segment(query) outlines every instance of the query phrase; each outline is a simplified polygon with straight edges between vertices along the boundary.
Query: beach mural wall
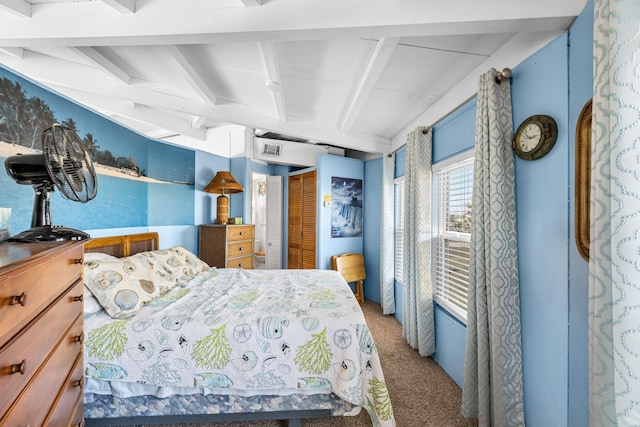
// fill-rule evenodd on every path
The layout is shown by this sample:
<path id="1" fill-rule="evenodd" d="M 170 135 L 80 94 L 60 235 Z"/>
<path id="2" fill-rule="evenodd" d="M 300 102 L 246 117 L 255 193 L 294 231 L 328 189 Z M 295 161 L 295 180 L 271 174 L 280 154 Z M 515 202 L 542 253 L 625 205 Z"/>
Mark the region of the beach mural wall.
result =
<path id="1" fill-rule="evenodd" d="M 30 228 L 34 196 L 34 189 L 29 185 L 18 185 L 6 172 L 4 164 L 6 158 L 20 153 L 27 154 L 41 151 L 41 136 L 43 131 L 55 123 L 74 129 L 90 154 L 97 172 L 98 189 L 96 198 L 84 204 L 63 199 L 57 190 L 50 195 L 52 225 L 62 225 L 83 230 L 144 226 L 189 225 L 194 224 L 194 199 L 195 151 L 189 150 L 152 140 L 6 69 L 0 66 L 0 188 L 0 208 L 10 208 L 10 233 L 14 234 Z"/>

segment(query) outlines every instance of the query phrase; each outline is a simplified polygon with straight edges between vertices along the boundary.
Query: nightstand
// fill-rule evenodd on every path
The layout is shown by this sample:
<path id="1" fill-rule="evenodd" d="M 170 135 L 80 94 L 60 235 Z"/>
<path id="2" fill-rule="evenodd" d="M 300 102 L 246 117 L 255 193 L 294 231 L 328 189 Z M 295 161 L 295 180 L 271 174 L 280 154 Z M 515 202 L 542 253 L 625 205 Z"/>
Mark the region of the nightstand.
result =
<path id="1" fill-rule="evenodd" d="M 208 224 L 200 226 L 200 236 L 199 257 L 212 267 L 223 268 L 232 268 L 253 269 L 254 255 L 254 225 L 247 224 L 237 225 Z"/>

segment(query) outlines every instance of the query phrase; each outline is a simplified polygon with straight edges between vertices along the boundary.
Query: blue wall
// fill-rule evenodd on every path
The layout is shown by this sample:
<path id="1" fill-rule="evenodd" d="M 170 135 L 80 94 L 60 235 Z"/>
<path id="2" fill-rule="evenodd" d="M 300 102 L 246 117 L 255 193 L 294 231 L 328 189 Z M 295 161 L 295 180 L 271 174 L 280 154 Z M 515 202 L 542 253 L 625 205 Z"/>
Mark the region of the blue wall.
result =
<path id="1" fill-rule="evenodd" d="M 585 103 L 592 97 L 593 91 L 593 2 L 590 1 L 582 14 L 576 19 L 569 33 L 569 136 L 569 160 L 568 175 L 570 192 L 569 215 L 569 282 L 568 297 L 569 301 L 568 382 L 568 427 L 580 427 L 589 425 L 588 410 L 588 393 L 589 387 L 588 374 L 588 328 L 588 269 L 589 265 L 579 254 L 575 243 L 574 212 L 575 134 L 577 119 Z"/>
<path id="2" fill-rule="evenodd" d="M 346 253 L 363 253 L 363 245 L 364 237 L 331 237 L 331 211 L 333 204 L 327 207 L 323 206 L 323 196 L 332 194 L 332 177 L 337 177 L 364 180 L 364 162 L 358 159 L 342 157 L 328 154 L 322 154 L 317 157 L 317 177 L 316 193 L 317 199 L 317 228 L 316 232 L 317 246 L 317 267 L 321 269 L 331 269 L 331 256 Z M 369 213 L 365 210 L 363 217 L 364 222 Z M 366 197 L 363 201 L 363 206 L 368 206 Z M 366 188 L 368 184 L 364 181 L 362 186 Z"/>
<path id="3" fill-rule="evenodd" d="M 380 254 L 381 232 L 380 226 L 381 220 L 382 201 L 381 197 L 382 179 L 382 158 L 365 162 L 364 167 L 364 230 L 371 230 L 373 231 L 364 233 L 363 246 L 363 253 L 365 261 L 365 266 L 367 278 L 363 285 L 365 299 L 381 302 L 380 281 Z"/>
<path id="4" fill-rule="evenodd" d="M 528 161 L 516 158 L 517 221 L 524 381 L 525 407 L 527 424 L 534 426 L 558 425 L 560 419 L 564 425 L 567 419 L 568 302 L 567 295 L 568 259 L 569 244 L 568 217 L 569 196 L 568 191 L 569 140 L 568 101 L 568 37 L 565 33 L 514 69 L 512 80 L 512 97 L 514 128 L 532 114 L 547 114 L 555 118 L 558 125 L 558 137 L 555 145 L 549 154 L 540 160 Z"/>

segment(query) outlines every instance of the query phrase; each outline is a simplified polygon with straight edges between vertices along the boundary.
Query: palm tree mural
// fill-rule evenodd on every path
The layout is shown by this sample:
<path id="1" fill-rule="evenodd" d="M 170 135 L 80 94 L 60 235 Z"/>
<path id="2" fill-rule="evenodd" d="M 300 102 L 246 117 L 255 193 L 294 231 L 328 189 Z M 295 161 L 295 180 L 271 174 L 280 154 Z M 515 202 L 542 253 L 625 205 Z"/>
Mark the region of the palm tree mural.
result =
<path id="1" fill-rule="evenodd" d="M 28 122 L 26 132 L 30 132 L 29 139 L 30 143 L 29 147 L 32 149 L 42 150 L 41 136 L 44 130 L 48 128 L 55 120 L 54 115 L 49 106 L 44 101 L 39 98 L 34 97 L 26 100 L 26 117 Z"/>
<path id="2" fill-rule="evenodd" d="M 96 160 L 96 155 L 100 148 L 97 144 L 97 140 L 95 139 L 91 133 L 87 133 L 83 139 L 82 140 L 83 143 L 92 160 L 95 162 Z"/>
<path id="3" fill-rule="evenodd" d="M 77 132 L 77 125 L 73 118 L 68 118 L 64 120 L 60 123 L 60 124 L 65 127 L 74 131 L 75 132 Z"/>
<path id="4" fill-rule="evenodd" d="M 6 142 L 34 149 L 40 149 L 40 135 L 55 119 L 53 112 L 43 100 L 37 97 L 28 98 L 19 83 L 11 81 L 3 77 L 0 81 L 0 133 Z"/>
<path id="5" fill-rule="evenodd" d="M 20 84 L 3 77 L 0 81 L 0 141 L 29 148 L 29 149 L 42 151 L 42 132 L 55 123 L 59 123 L 63 126 L 78 133 L 78 127 L 76 121 L 69 117 L 60 122 L 55 117 L 54 113 L 44 100 L 37 97 L 28 98 L 25 91 Z M 124 171 L 135 176 L 146 176 L 145 171 L 139 168 L 133 156 L 116 156 L 108 150 L 101 151 L 96 138 L 90 133 L 88 133 L 81 139 L 92 160 L 97 163 Z"/>

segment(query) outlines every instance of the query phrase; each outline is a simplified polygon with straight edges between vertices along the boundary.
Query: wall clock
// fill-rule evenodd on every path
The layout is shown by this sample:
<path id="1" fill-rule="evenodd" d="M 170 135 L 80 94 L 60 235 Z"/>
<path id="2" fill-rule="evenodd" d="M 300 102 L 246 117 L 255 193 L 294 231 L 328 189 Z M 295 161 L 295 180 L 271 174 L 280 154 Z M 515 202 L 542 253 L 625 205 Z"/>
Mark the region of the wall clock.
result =
<path id="1" fill-rule="evenodd" d="M 556 141 L 558 132 L 556 123 L 554 119 L 547 115 L 533 115 L 524 120 L 518 128 L 513 141 L 513 148 L 519 157 L 526 160 L 536 160 L 546 155 L 553 147 Z"/>

